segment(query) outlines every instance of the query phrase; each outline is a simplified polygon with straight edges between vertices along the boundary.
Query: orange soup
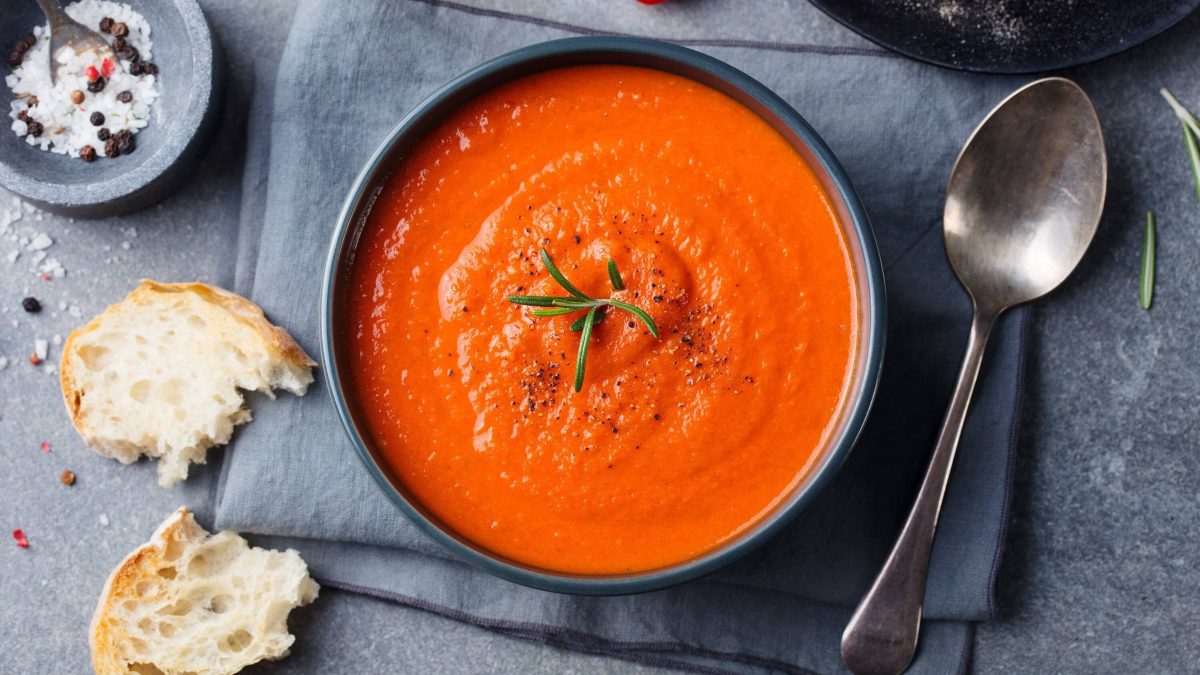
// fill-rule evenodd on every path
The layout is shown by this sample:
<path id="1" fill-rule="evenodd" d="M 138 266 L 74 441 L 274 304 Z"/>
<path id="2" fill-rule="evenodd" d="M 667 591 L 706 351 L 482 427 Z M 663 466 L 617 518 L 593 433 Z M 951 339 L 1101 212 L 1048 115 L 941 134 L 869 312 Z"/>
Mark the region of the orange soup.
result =
<path id="1" fill-rule="evenodd" d="M 439 123 L 392 171 L 376 201 L 356 250 L 349 286 L 349 367 L 368 435 L 399 482 L 444 525 L 491 552 L 543 570 L 587 574 L 642 572 L 692 559 L 735 538 L 773 510 L 810 471 L 834 430 L 851 383 L 860 317 L 848 238 L 814 172 L 784 138 L 748 108 L 710 87 L 660 71 L 626 66 L 578 66 L 527 76 L 482 94 Z M 660 332 L 658 339 L 632 313 L 611 309 L 591 334 L 582 391 L 572 389 L 580 334 L 569 326 L 586 313 L 543 317 L 505 300 L 512 295 L 565 295 L 538 257 L 543 247 L 572 283 L 592 298 L 617 298 L 649 312 Z M 616 291 L 606 270 L 610 258 L 617 266 L 626 288 Z"/>

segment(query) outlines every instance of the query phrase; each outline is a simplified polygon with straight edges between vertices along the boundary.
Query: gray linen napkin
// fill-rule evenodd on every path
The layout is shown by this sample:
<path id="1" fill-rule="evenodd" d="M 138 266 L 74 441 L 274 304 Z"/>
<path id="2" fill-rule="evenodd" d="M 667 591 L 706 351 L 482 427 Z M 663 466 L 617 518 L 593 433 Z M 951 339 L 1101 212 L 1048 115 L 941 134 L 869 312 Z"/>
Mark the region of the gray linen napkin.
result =
<path id="1" fill-rule="evenodd" d="M 400 516 L 372 483 L 345 438 L 322 383 L 304 397 L 254 401 L 256 421 L 241 430 L 224 463 L 216 511 L 218 527 L 257 533 L 267 543 L 297 547 L 324 583 L 413 605 L 519 637 L 646 662 L 709 671 L 738 670 L 841 671 L 837 641 L 850 612 L 884 558 L 907 511 L 946 404 L 966 338 L 970 304 L 945 262 L 940 233 L 941 199 L 950 165 L 975 123 L 1018 82 L 1010 78 L 982 78 L 921 65 L 875 50 L 721 40 L 704 43 L 701 49 L 750 73 L 792 103 L 822 134 L 849 171 L 873 219 L 888 278 L 889 328 L 886 362 L 875 409 L 857 449 L 827 492 L 786 531 L 753 556 L 709 578 L 659 593 L 620 598 L 578 598 L 539 592 L 503 582 L 453 560 Z M 337 211 L 365 158 L 405 111 L 446 80 L 481 61 L 524 45 L 587 31 L 499 12 L 477 11 L 449 2 L 345 2 L 305 0 L 297 11 L 275 84 L 273 101 L 255 110 L 239 255 L 238 290 L 253 297 L 311 353 L 318 353 L 318 304 L 322 264 Z M 993 585 L 1003 545 L 1021 381 L 1023 315 L 1019 311 L 1003 318 L 995 333 L 944 506 L 926 597 L 927 624 L 913 672 L 960 672 L 969 658 L 970 622 L 991 617 Z"/>

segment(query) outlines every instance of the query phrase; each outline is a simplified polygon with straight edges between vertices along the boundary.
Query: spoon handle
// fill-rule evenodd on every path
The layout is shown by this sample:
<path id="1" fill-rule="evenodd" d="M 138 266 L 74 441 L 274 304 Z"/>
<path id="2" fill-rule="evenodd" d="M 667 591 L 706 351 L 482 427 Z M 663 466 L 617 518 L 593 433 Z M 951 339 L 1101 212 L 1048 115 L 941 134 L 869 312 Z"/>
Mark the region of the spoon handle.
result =
<path id="1" fill-rule="evenodd" d="M 989 335 L 999 312 L 975 307 L 966 353 L 952 398 L 925 476 L 906 522 L 884 566 L 853 615 L 842 636 L 841 649 L 843 660 L 851 670 L 859 675 L 894 675 L 902 672 L 910 663 L 917 644 L 930 554 L 943 497 Z"/>
<path id="2" fill-rule="evenodd" d="M 52 30 L 69 22 L 69 17 L 62 8 L 58 0 L 37 0 L 37 3 L 46 16 Z"/>

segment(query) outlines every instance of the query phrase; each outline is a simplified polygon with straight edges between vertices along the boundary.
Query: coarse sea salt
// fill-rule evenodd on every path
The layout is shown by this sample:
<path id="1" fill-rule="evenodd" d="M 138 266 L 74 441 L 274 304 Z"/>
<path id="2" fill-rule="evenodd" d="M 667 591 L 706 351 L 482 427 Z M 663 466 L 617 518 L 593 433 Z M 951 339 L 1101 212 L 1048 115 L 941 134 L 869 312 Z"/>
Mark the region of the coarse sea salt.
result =
<path id="1" fill-rule="evenodd" d="M 38 232 L 33 238 L 27 246 L 27 250 L 34 251 L 42 251 L 48 248 L 53 244 L 53 240 L 44 232 Z"/>
<path id="2" fill-rule="evenodd" d="M 31 145 L 60 154 L 79 157 L 82 147 L 91 146 L 98 157 L 105 156 L 104 143 L 97 138 L 98 129 L 105 128 L 113 135 L 127 130 L 134 135 L 149 123 L 154 103 L 159 95 L 156 75 L 151 74 L 133 75 L 130 71 L 131 61 L 119 57 L 101 92 L 88 91 L 87 67 L 103 70 L 101 60 L 92 52 L 77 53 L 69 48 L 60 51 L 56 65 L 59 77 L 56 84 L 51 81 L 48 25 L 33 27 L 32 33 L 38 40 L 25 54 L 23 61 L 4 81 L 17 97 L 10 103 L 11 130 Z M 142 63 L 152 59 L 152 45 L 149 26 L 143 16 L 126 4 L 102 0 L 81 0 L 65 7 L 66 13 L 82 24 L 96 31 L 102 18 L 108 17 L 129 27 L 124 39 L 136 49 Z M 40 136 L 29 134 L 29 125 L 20 118 L 23 114 L 43 127 Z M 105 116 L 101 126 L 93 125 L 90 118 L 97 111 Z M 73 104 L 71 94 L 77 91 L 83 93 L 83 103 Z M 118 97 L 123 92 L 130 92 L 131 100 L 123 103 Z M 28 103 L 35 98 L 38 103 L 31 107 Z M 111 36 L 100 34 L 111 43 Z"/>
<path id="3" fill-rule="evenodd" d="M 66 274 L 66 270 L 58 260 L 53 258 L 49 258 L 42 264 L 38 267 L 37 271 L 44 279 L 55 278 L 63 278 Z"/>

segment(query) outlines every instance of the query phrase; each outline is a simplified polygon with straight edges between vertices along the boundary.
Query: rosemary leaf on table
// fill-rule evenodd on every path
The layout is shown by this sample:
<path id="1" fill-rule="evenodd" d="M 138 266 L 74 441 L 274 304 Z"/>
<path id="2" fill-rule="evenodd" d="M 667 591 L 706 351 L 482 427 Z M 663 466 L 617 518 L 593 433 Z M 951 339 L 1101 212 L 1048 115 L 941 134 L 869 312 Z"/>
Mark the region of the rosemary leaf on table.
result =
<path id="1" fill-rule="evenodd" d="M 1163 88 L 1160 93 L 1170 106 L 1182 125 L 1190 164 L 1192 171 L 1194 183 L 1198 198 L 1200 198 L 1200 139 L 1200 123 L 1167 89 Z"/>
<path id="2" fill-rule="evenodd" d="M 1156 233 L 1156 225 L 1153 211 L 1147 211 L 1146 216 L 1140 277 L 1139 292 L 1140 305 L 1142 309 L 1150 309 L 1153 299 L 1155 275 Z"/>

